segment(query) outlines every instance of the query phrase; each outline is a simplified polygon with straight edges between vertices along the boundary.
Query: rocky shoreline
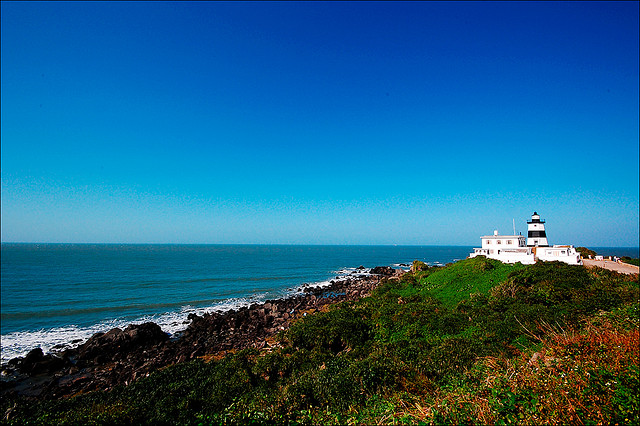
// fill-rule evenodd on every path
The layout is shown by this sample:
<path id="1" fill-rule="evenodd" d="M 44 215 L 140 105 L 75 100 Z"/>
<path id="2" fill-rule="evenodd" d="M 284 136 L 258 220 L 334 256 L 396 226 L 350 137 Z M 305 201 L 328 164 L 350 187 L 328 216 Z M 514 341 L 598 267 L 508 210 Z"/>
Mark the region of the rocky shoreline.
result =
<path id="1" fill-rule="evenodd" d="M 40 348 L 33 349 L 24 357 L 14 358 L 2 367 L 2 395 L 16 394 L 25 397 L 46 399 L 65 397 L 97 390 L 108 390 L 117 385 L 125 385 L 162 367 L 199 358 L 208 359 L 222 356 L 229 351 L 253 347 L 266 350 L 276 346 L 275 334 L 288 328 L 294 320 L 326 308 L 329 304 L 366 297 L 383 279 L 402 275 L 404 271 L 387 267 L 377 267 L 370 270 L 368 274 L 361 273 L 342 279 L 331 280 L 328 287 L 306 287 L 302 294 L 228 311 L 223 313 L 208 313 L 201 316 L 190 314 L 188 327 L 173 340 L 156 324 L 151 322 L 137 325 L 130 325 L 124 329 L 115 328 L 105 333 L 97 333 L 80 346 L 54 354 L 44 354 Z"/>

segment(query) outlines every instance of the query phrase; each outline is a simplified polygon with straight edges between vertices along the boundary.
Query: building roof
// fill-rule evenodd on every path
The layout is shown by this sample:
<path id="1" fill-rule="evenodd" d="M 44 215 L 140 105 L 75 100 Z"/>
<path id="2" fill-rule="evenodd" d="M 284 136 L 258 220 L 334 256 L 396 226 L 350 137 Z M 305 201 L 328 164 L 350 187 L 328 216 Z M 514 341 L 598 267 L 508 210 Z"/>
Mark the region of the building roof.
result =
<path id="1" fill-rule="evenodd" d="M 531 221 L 527 221 L 528 224 L 537 223 L 545 223 L 545 221 L 544 220 L 540 220 L 540 216 L 538 213 L 534 211 Z"/>

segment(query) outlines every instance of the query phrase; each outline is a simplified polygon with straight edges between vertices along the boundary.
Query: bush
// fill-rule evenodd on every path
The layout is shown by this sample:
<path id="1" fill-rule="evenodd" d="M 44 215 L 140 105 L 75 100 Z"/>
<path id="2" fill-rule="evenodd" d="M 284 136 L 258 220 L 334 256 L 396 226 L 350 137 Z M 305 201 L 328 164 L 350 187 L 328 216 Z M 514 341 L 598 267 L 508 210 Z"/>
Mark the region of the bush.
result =
<path id="1" fill-rule="evenodd" d="M 585 247 L 578 247 L 577 246 L 576 251 L 580 253 L 580 254 L 583 258 L 587 258 L 590 256 L 594 256 L 597 254 L 596 252 Z"/>
<path id="2" fill-rule="evenodd" d="M 547 306 L 568 304 L 575 294 L 583 290 L 592 283 L 592 279 L 585 267 L 569 265 L 562 262 L 555 261 L 553 262 L 539 262 L 529 267 L 510 274 L 507 281 L 495 289 L 493 296 L 506 296 L 517 297 L 529 303 L 539 303 Z"/>
<path id="3" fill-rule="evenodd" d="M 506 265 L 491 259 L 473 258 L 442 268 L 431 268 L 383 282 L 368 298 L 334 305 L 328 312 L 305 316 L 282 335 L 281 346 L 270 351 L 245 350 L 211 363 L 194 361 L 165 368 L 126 387 L 55 401 L 31 402 L 3 395 L 1 406 L 6 422 L 20 424 L 207 424 L 263 422 L 320 424 L 478 422 L 497 424 L 515 422 L 534 424 L 581 421 L 587 422 L 638 423 L 639 378 L 637 363 L 640 288 L 637 277 L 619 274 L 599 268 L 588 269 L 556 262 L 531 265 Z M 565 398 L 553 397 L 561 391 Z"/>
<path id="4" fill-rule="evenodd" d="M 290 328 L 288 337 L 294 347 L 312 350 L 317 348 L 337 353 L 349 348 L 353 348 L 364 344 L 372 338 L 372 330 L 370 324 L 363 319 L 363 313 L 349 306 L 345 305 L 338 309 L 333 309 L 328 312 L 308 316 Z"/>
<path id="5" fill-rule="evenodd" d="M 433 347 L 424 361 L 423 368 L 423 373 L 428 377 L 436 381 L 445 382 L 464 373 L 464 371 L 472 365 L 479 356 L 483 355 L 484 351 L 481 344 L 476 340 L 464 338 L 452 338 L 444 340 L 440 345 Z"/>
<path id="6" fill-rule="evenodd" d="M 412 264 L 411 271 L 413 273 L 421 271 L 426 271 L 430 268 L 429 267 L 426 263 L 423 262 L 418 260 L 414 260 Z"/>
<path id="7" fill-rule="evenodd" d="M 183 424 L 191 421 L 193 412 L 204 411 L 214 414 L 222 411 L 236 399 L 249 392 L 253 389 L 254 379 L 247 362 L 246 353 L 241 353 L 229 356 L 218 362 L 205 363 L 200 360 L 176 365 L 157 372 L 145 379 L 135 382 L 124 390 L 122 395 L 138 409 L 135 417 L 140 422 L 144 419 L 152 419 L 152 423 L 170 423 L 176 419 Z"/>

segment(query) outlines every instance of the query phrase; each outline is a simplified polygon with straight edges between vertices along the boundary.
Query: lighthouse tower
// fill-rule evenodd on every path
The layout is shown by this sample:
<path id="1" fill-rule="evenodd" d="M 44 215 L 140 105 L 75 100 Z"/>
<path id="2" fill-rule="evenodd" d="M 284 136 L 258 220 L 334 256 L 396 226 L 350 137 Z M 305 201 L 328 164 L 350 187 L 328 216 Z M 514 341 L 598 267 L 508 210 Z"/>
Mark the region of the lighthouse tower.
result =
<path id="1" fill-rule="evenodd" d="M 530 219 L 532 220 L 527 222 L 528 226 L 528 233 L 527 246 L 532 247 L 547 247 L 549 246 L 546 235 L 544 220 L 540 220 L 540 216 L 535 211 Z"/>

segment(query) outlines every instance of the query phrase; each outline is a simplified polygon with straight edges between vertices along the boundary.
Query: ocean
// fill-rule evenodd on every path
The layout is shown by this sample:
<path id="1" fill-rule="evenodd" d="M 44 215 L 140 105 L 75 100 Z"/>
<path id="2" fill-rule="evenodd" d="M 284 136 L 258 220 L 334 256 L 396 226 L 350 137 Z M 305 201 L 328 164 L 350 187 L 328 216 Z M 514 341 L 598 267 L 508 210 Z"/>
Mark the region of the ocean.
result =
<path id="1" fill-rule="evenodd" d="M 1 360 L 3 364 L 15 356 L 23 356 L 34 347 L 40 347 L 45 351 L 83 342 L 95 333 L 130 324 L 154 321 L 172 335 L 186 328 L 188 314 L 227 310 L 300 292 L 304 284 L 328 285 L 329 280 L 352 272 L 361 265 L 367 268 L 378 266 L 407 267 L 416 259 L 432 265 L 444 264 L 468 257 L 473 247 L 449 246 L 297 246 L 275 245 L 131 245 L 89 244 L 23 244 L 1 243 L 1 304 L 0 308 Z"/>

